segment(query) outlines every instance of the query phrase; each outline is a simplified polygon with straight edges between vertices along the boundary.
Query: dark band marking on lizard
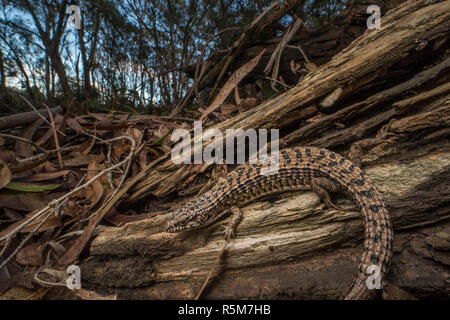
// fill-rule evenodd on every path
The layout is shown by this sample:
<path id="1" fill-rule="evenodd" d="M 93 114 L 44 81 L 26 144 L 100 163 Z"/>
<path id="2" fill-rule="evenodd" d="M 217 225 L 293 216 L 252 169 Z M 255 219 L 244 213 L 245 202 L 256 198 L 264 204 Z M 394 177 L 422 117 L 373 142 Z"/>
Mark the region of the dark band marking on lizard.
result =
<path id="1" fill-rule="evenodd" d="M 326 149 L 320 149 L 312 147 L 299 147 L 280 151 L 279 169 L 274 175 L 261 175 L 261 168 L 268 165 L 243 165 L 218 181 L 213 188 L 176 210 L 169 219 L 165 227 L 166 232 L 176 232 L 204 227 L 211 224 L 234 208 L 242 206 L 254 200 L 273 194 L 287 191 L 312 189 L 325 202 L 326 206 L 337 208 L 331 201 L 326 190 L 335 191 L 339 189 L 345 191 L 353 197 L 362 213 L 364 218 L 365 236 L 363 253 L 355 276 L 343 295 L 343 299 L 365 299 L 374 297 L 377 290 L 367 288 L 366 281 L 369 276 L 367 269 L 371 264 L 379 267 L 382 283 L 385 283 L 385 275 L 389 266 L 392 251 L 393 231 L 388 211 L 380 193 L 360 168 L 340 155 Z M 226 231 L 228 240 L 234 231 L 229 228 Z M 238 224 L 235 220 L 233 228 Z"/>

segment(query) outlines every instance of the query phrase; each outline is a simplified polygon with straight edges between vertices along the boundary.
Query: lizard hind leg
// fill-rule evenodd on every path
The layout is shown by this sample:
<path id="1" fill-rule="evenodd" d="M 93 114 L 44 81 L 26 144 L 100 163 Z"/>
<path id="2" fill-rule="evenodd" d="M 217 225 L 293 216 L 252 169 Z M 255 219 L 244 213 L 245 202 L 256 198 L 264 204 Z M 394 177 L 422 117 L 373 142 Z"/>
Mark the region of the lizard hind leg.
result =
<path id="1" fill-rule="evenodd" d="M 225 235 L 225 239 L 226 239 L 228 243 L 234 235 L 237 227 L 241 220 L 243 214 L 239 207 L 235 207 L 237 206 L 233 206 L 229 208 L 232 213 L 232 217 L 230 223 L 226 226 L 224 231 Z"/>
<path id="2" fill-rule="evenodd" d="M 332 208 L 339 211 L 343 211 L 343 209 L 333 203 L 330 197 L 329 192 L 337 192 L 342 191 L 342 188 L 335 182 L 325 177 L 315 177 L 317 178 L 312 178 L 311 183 L 311 188 L 319 197 L 324 203 L 326 208 Z"/>

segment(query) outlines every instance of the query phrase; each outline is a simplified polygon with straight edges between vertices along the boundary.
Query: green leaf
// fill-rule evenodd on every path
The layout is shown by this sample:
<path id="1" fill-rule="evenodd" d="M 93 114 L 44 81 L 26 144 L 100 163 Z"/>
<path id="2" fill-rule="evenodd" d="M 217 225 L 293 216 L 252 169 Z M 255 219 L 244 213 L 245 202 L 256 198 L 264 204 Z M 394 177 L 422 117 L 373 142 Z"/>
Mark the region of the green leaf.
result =
<path id="1" fill-rule="evenodd" d="M 168 132 L 163 136 L 156 141 L 152 143 L 153 146 L 157 145 L 158 146 L 162 145 L 167 136 L 172 132 L 173 128 L 169 128 Z"/>
<path id="2" fill-rule="evenodd" d="M 53 184 L 41 185 L 25 183 L 15 181 L 11 181 L 10 183 L 3 187 L 6 189 L 25 192 L 42 192 L 51 191 L 59 187 L 60 187 L 61 184 Z"/>

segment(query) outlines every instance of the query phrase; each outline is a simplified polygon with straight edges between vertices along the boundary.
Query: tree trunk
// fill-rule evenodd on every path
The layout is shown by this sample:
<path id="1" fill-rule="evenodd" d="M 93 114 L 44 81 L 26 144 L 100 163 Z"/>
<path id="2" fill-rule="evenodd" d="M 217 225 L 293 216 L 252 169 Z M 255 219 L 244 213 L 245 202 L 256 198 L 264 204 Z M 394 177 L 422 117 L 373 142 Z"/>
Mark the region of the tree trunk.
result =
<path id="1" fill-rule="evenodd" d="M 6 82 L 5 65 L 3 55 L 3 53 L 0 49 L 0 74 L 1 78 L 0 80 L 1 92 L 4 93 L 6 89 Z"/>
<path id="2" fill-rule="evenodd" d="M 49 50 L 49 54 L 52 64 L 52 65 L 60 81 L 61 86 L 63 91 L 64 97 L 66 101 L 70 101 L 72 99 L 73 95 L 67 77 L 66 71 L 64 65 L 58 52 L 57 49 L 51 49 Z"/>

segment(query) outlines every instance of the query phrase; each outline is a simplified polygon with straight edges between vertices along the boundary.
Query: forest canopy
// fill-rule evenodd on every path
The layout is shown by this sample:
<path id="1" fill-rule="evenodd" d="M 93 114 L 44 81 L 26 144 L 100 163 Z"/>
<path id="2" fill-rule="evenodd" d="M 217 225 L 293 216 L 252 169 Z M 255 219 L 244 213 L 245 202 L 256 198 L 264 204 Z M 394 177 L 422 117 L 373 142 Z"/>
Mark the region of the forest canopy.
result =
<path id="1" fill-rule="evenodd" d="M 197 61 L 204 47 L 205 51 L 204 58 L 214 51 L 230 49 L 241 33 L 257 17 L 272 4 L 272 0 L 177 0 L 173 1 L 159 0 L 135 0 L 117 1 L 100 0 L 78 1 L 56 0 L 45 1 L 19 0 L 10 1 L 2 0 L 0 16 L 0 60 L 2 97 L 6 95 L 0 106 L 2 112 L 19 112 L 23 103 L 10 103 L 16 98 L 6 89 L 19 90 L 35 104 L 44 102 L 50 105 L 55 105 L 66 99 L 74 98 L 83 105 L 83 110 L 105 110 L 118 109 L 129 112 L 167 113 L 184 97 L 193 81 L 183 72 Z M 314 29 L 333 20 L 346 6 L 348 0 L 303 0 L 293 13 L 302 18 L 306 25 Z M 292 15 L 286 15 L 273 30 L 273 34 L 261 35 L 267 37 L 280 36 L 288 25 L 292 23 Z M 69 9 L 74 5 L 79 7 L 79 27 L 71 17 L 76 11 Z"/>

